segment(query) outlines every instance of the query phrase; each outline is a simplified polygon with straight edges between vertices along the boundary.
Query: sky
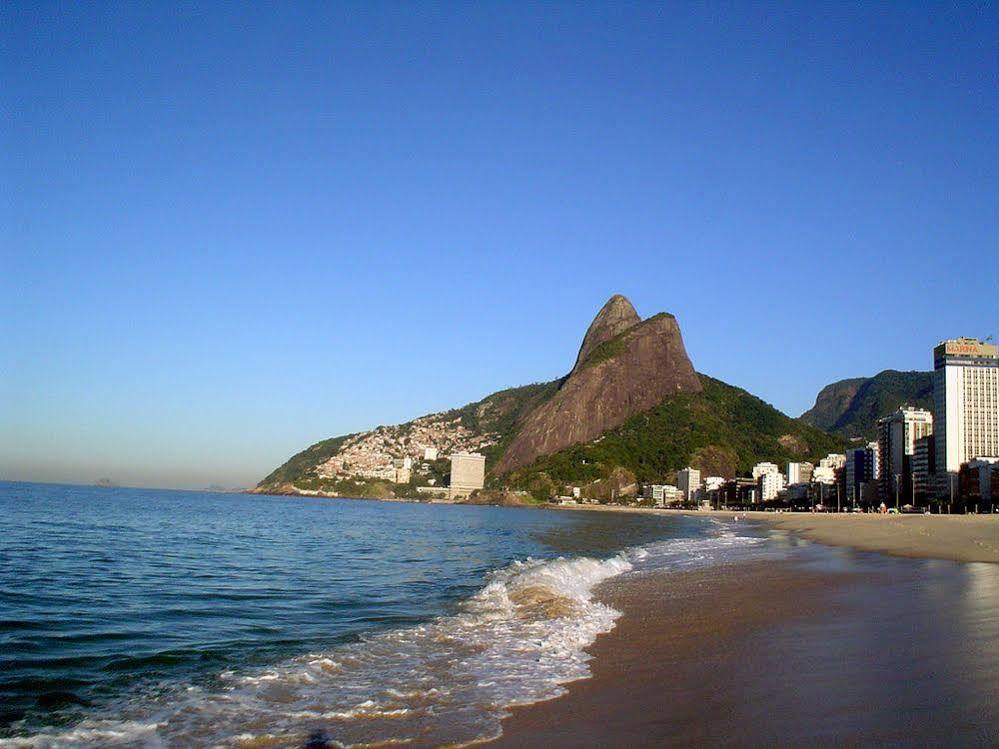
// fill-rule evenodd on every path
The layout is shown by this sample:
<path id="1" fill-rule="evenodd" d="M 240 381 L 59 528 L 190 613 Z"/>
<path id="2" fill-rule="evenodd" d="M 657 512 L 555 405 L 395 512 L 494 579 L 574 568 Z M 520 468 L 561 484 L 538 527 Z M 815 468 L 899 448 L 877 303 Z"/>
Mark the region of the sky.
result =
<path id="1" fill-rule="evenodd" d="M 569 371 L 588 323 L 611 294 L 626 294 L 642 316 L 673 312 L 696 369 L 746 389 L 796 417 L 826 383 L 889 369 L 931 369 L 931 348 L 944 337 L 999 335 L 999 253 L 997 249 L 997 10 L 988 2 L 926 3 L 86 3 L 7 2 L 0 10 L 0 479 L 89 483 L 103 476 L 131 486 L 251 486 L 293 453 L 320 439 L 462 405 L 505 387 L 552 379 Z"/>

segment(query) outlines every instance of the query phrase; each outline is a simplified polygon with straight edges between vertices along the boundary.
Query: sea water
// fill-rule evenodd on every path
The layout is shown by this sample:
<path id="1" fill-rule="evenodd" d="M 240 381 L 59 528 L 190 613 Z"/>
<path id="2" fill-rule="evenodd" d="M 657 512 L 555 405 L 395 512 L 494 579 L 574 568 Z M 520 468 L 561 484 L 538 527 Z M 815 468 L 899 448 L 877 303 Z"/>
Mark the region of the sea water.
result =
<path id="1" fill-rule="evenodd" d="M 301 746 L 310 741 L 333 746 L 462 744 L 497 735 L 510 706 L 557 697 L 569 681 L 588 675 L 587 646 L 613 627 L 619 613 L 593 596 L 597 584 L 639 570 L 704 566 L 774 550 L 752 528 L 681 516 L 581 512 L 68 486 L 0 482 L 0 747 L 232 746 L 241 747 Z"/>

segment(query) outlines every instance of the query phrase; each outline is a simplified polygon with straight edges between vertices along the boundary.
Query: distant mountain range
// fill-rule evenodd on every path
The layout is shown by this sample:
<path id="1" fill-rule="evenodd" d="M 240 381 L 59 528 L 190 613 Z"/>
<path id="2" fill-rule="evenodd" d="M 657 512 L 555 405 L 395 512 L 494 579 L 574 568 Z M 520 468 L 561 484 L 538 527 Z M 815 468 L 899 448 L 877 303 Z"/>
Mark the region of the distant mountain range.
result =
<path id="1" fill-rule="evenodd" d="M 847 438 L 875 439 L 877 435 L 877 419 L 890 413 L 903 404 L 932 410 L 933 404 L 932 372 L 922 371 L 907 371 L 885 370 L 872 377 L 841 380 L 826 386 L 819 393 L 813 407 L 800 416 L 800 420 L 825 431 Z"/>
<path id="2" fill-rule="evenodd" d="M 642 320 L 628 300 L 618 294 L 607 302 L 589 326 L 570 374 L 557 380 L 504 390 L 452 411 L 424 416 L 407 423 L 321 441 L 298 453 L 261 481 L 254 491 L 262 493 L 316 493 L 346 496 L 415 496 L 418 486 L 446 483 L 449 469 L 447 455 L 471 449 L 487 456 L 487 487 L 528 490 L 538 500 L 564 491 L 570 485 L 582 485 L 590 496 L 632 492 L 639 481 L 671 481 L 678 469 L 690 464 L 708 474 L 730 477 L 748 471 L 758 461 L 815 460 L 843 446 L 842 440 L 806 423 L 791 418 L 743 390 L 697 373 L 688 357 L 676 319 L 667 312 Z"/>

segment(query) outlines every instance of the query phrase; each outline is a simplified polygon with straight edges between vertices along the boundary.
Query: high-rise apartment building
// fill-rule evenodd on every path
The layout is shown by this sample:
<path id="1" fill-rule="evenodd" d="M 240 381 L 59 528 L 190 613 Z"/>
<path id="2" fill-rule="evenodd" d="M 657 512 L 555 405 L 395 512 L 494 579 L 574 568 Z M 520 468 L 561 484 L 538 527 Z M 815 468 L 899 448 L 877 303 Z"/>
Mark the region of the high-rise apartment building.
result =
<path id="1" fill-rule="evenodd" d="M 775 464 L 771 462 L 762 462 L 755 465 L 752 470 L 752 476 L 754 480 L 758 480 L 761 475 L 765 473 L 779 473 L 779 467 Z"/>
<path id="2" fill-rule="evenodd" d="M 777 498 L 779 492 L 784 489 L 784 476 L 778 472 L 765 472 L 760 474 L 758 479 L 759 493 L 759 497 L 761 501 L 769 501 Z"/>
<path id="3" fill-rule="evenodd" d="M 875 480 L 877 476 L 878 458 L 878 442 L 872 442 L 865 446 L 848 450 L 846 454 L 845 473 L 845 487 L 847 500 L 856 504 L 862 500 L 862 490 L 865 483 Z"/>
<path id="4" fill-rule="evenodd" d="M 935 471 L 940 495 L 947 494 L 949 483 L 954 481 L 962 464 L 975 458 L 999 456 L 999 346 L 968 337 L 941 342 L 934 350 L 934 406 L 936 419 L 935 436 Z"/>
<path id="5" fill-rule="evenodd" d="M 913 504 L 924 501 L 932 496 L 934 487 L 933 481 L 935 462 L 935 436 L 931 434 L 920 438 L 915 441 L 914 451 L 911 462 L 912 474 L 912 481 L 911 500 Z"/>
<path id="6" fill-rule="evenodd" d="M 688 467 L 678 471 L 677 478 L 677 485 L 679 489 L 683 494 L 684 500 L 688 502 L 696 500 L 698 492 L 701 486 L 700 470 Z"/>
<path id="7" fill-rule="evenodd" d="M 934 423 L 933 414 L 926 410 L 902 405 L 897 411 L 878 420 L 878 433 L 879 495 L 882 501 L 889 504 L 898 503 L 908 503 L 912 491 L 911 476 L 911 459 L 915 452 L 915 442 L 920 438 L 933 434 Z"/>
<path id="8" fill-rule="evenodd" d="M 468 453 L 456 453 L 451 456 L 451 469 L 449 498 L 454 499 L 461 497 L 468 497 L 473 491 L 484 488 L 484 470 L 485 458 L 482 454 Z"/>
<path id="9" fill-rule="evenodd" d="M 811 481 L 814 468 L 814 464 L 807 462 L 789 462 L 787 465 L 787 485 L 806 484 Z"/>

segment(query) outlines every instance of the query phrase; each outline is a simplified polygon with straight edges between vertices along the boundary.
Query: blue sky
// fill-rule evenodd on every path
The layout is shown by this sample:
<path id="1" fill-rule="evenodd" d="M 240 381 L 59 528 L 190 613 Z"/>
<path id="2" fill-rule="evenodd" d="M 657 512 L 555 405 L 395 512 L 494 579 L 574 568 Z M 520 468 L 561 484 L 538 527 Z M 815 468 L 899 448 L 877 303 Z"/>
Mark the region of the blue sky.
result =
<path id="1" fill-rule="evenodd" d="M 103 475 L 128 484 L 190 487 L 252 484 L 291 454 L 321 438 L 460 405 L 500 388 L 557 377 L 570 369 L 586 325 L 611 293 L 625 293 L 643 316 L 669 310 L 678 316 L 694 365 L 797 416 L 828 381 L 891 369 L 931 368 L 931 346 L 946 336 L 999 334 L 996 172 L 998 14 L 987 4 L 699 4 L 117 3 L 80 5 L 12 2 L 2 8 L 0 239 L 3 355 L 0 364 L 0 478 L 89 482 Z"/>

